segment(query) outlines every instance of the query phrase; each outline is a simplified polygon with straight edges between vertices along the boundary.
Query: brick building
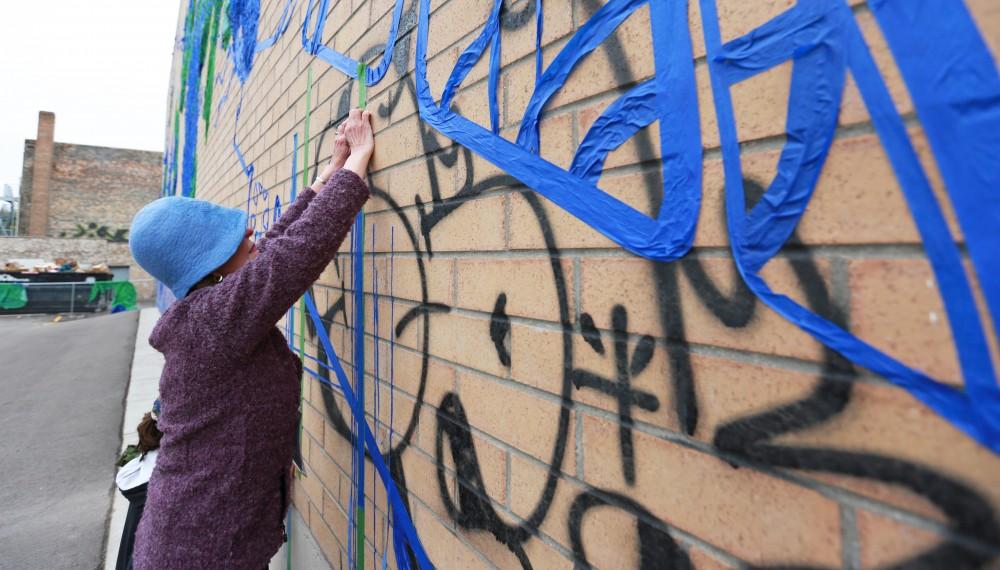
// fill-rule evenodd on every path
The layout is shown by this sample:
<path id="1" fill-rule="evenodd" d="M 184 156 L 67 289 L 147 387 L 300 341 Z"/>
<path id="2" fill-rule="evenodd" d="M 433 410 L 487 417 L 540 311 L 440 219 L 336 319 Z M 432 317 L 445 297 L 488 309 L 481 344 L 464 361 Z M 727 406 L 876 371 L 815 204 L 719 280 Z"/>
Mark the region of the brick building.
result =
<path id="1" fill-rule="evenodd" d="M 262 232 L 330 155 L 334 129 L 359 99 L 359 84 L 344 71 L 344 56 L 368 62 L 367 99 L 377 135 L 359 264 L 350 237 L 311 291 L 319 312 L 307 327 L 296 310 L 285 334 L 304 357 L 301 452 L 306 470 L 293 487 L 292 561 L 305 560 L 309 537 L 332 568 L 354 567 L 361 535 L 366 567 L 396 566 L 385 486 L 371 460 L 384 456 L 427 556 L 439 568 L 610 568 L 883 567 L 996 568 L 1000 549 L 1000 460 L 995 443 L 969 427 L 998 416 L 996 386 L 998 277 L 980 255 L 997 231 L 1000 3 L 990 0 L 936 2 L 849 0 L 504 1 L 496 23 L 493 0 L 358 0 L 329 3 L 329 14 L 286 0 L 261 0 L 259 19 L 226 23 L 221 1 L 181 2 L 171 90 L 167 187 L 249 212 Z M 353 416 L 325 359 L 339 358 L 350 378 L 364 378 L 364 416 L 379 445 L 357 466 Z M 802 321 L 815 314 L 888 357 L 880 361 L 839 354 Z M 965 412 L 950 415 L 890 372 L 889 358 L 933 379 Z M 494 67 L 489 48 L 467 72 L 455 67 L 475 45 L 502 47 Z M 395 14 L 402 14 L 390 64 L 379 67 Z M 929 247 L 927 209 L 942 211 L 932 226 L 945 238 Z M 363 311 L 357 309 L 353 269 L 363 269 Z M 686 242 L 674 259 L 642 245 L 658 246 Z M 459 79 L 451 105 L 440 104 L 449 79 Z M 965 393 L 985 381 L 993 403 Z M 226 29 L 244 31 L 240 43 L 225 45 Z M 308 16 L 311 38 L 304 49 L 298 31 Z M 769 235 L 784 244 L 760 259 Z M 580 57 L 574 68 L 559 74 L 551 67 Z M 322 346 L 317 321 L 329 331 L 332 347 Z M 969 115 L 941 117 L 953 103 Z M 355 355 L 364 355 L 363 374 L 354 375 Z"/>
<path id="2" fill-rule="evenodd" d="M 97 239 L 108 241 L 106 260 L 77 260 L 91 263 L 104 262 L 112 266 L 117 279 L 128 279 L 134 281 L 140 299 L 152 299 L 155 288 L 151 278 L 131 258 L 127 245 L 128 233 L 132 217 L 143 206 L 158 197 L 161 189 L 162 153 L 136 150 L 61 143 L 54 141 L 55 114 L 43 111 L 39 113 L 37 139 L 25 141 L 20 193 L 21 199 L 20 236 L 30 238 Z M 58 239 L 38 242 L 55 248 L 43 257 L 63 257 Z"/>

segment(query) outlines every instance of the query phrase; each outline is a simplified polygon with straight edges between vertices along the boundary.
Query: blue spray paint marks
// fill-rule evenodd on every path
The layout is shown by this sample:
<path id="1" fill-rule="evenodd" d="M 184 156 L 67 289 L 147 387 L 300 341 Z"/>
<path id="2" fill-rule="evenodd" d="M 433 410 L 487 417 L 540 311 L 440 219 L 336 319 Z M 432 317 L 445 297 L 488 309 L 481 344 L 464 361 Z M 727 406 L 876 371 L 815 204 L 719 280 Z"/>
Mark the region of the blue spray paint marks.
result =
<path id="1" fill-rule="evenodd" d="M 257 34 L 260 12 L 260 0 L 230 0 L 227 9 L 227 17 L 232 34 L 232 38 L 230 46 L 230 55 L 232 59 L 235 71 L 241 83 L 245 83 L 252 69 L 256 52 Z"/>
<path id="2" fill-rule="evenodd" d="M 201 100 L 200 85 L 201 69 L 198 63 L 201 58 L 202 43 L 201 38 L 213 7 L 206 1 L 197 8 L 192 33 L 185 36 L 185 44 L 190 46 L 190 58 L 186 80 L 186 90 L 184 107 L 184 147 L 182 171 L 182 195 L 186 197 L 193 197 L 195 193 L 197 159 L 196 155 L 198 135 L 198 123 Z"/>

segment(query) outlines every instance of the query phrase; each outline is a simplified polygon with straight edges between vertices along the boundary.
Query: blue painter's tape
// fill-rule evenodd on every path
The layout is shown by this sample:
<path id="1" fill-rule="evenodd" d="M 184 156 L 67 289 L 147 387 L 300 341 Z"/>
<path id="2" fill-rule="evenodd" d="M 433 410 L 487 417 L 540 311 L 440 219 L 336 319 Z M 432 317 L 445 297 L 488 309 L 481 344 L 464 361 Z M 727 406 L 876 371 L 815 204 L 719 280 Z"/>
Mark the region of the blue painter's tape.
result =
<path id="1" fill-rule="evenodd" d="M 657 24 L 664 32 L 665 40 L 655 42 L 657 71 L 664 79 L 656 81 L 654 92 L 644 94 L 652 101 L 659 101 L 657 118 L 661 121 L 661 143 L 668 151 L 664 157 L 664 196 L 658 215 L 654 219 L 602 191 L 593 183 L 537 157 L 537 122 L 544 105 L 565 81 L 576 64 L 611 34 L 618 25 L 647 0 L 614 0 L 604 5 L 573 37 L 542 75 L 524 118 L 518 144 L 512 143 L 449 110 L 450 97 L 483 52 L 498 28 L 496 3 L 483 31 L 459 59 L 449 78 L 440 104 L 434 104 L 427 80 L 426 54 L 428 27 L 429 0 L 421 0 L 417 37 L 416 74 L 418 105 L 421 117 L 438 131 L 482 156 L 626 249 L 647 258 L 663 261 L 678 259 L 690 249 L 700 207 L 701 153 L 699 122 L 696 107 L 697 97 L 686 10 L 672 2 L 654 11 Z M 578 163 L 589 164 L 599 160 L 611 149 L 609 144 L 599 144 L 601 157 L 587 151 L 576 159 Z"/>
<path id="2" fill-rule="evenodd" d="M 409 569 L 410 551 L 417 560 L 419 569 L 434 569 L 425 551 L 403 501 L 367 422 L 362 414 L 359 424 L 360 429 L 358 434 L 369 451 L 369 456 L 384 485 L 393 512 L 393 540 L 397 564 L 403 569 Z M 340 390 L 349 407 L 353 410 L 358 409 L 358 401 L 329 338 L 327 331 L 311 295 L 307 292 L 304 297 L 309 315 L 315 326 L 320 342 L 329 358 L 330 364 L 337 378 Z"/>
<path id="3" fill-rule="evenodd" d="M 746 35 L 722 46 L 714 0 L 700 0 L 725 169 L 727 222 L 734 259 L 744 280 L 762 301 L 827 346 L 901 386 L 979 442 L 1000 452 L 1000 397 L 983 330 L 960 255 L 904 127 L 846 2 L 805 0 Z M 662 262 L 677 259 L 690 248 L 700 203 L 701 147 L 691 50 L 684 2 L 650 3 L 656 76 L 636 86 L 608 107 L 577 151 L 569 173 L 538 157 L 538 123 L 545 105 L 562 86 L 579 60 L 598 47 L 644 0 L 611 0 L 579 29 L 540 77 L 524 116 L 516 145 L 451 111 L 450 102 L 462 80 L 499 33 L 493 12 L 480 35 L 457 61 L 438 105 L 429 91 L 426 57 L 430 0 L 422 0 L 417 33 L 416 76 L 419 115 L 435 129 L 477 153 L 633 253 Z M 789 239 L 810 200 L 833 139 L 848 69 L 854 77 L 910 207 L 940 287 L 956 342 L 968 393 L 949 387 L 894 359 L 786 297 L 773 292 L 758 273 Z M 787 61 L 793 61 L 786 140 L 775 177 L 760 201 L 746 214 L 738 143 L 729 87 Z M 663 202 L 655 221 L 596 188 L 607 154 L 653 120 L 660 121 L 664 180 Z M 975 101 L 994 101 L 996 69 L 987 56 L 970 58 L 983 88 L 950 91 L 952 120 L 939 131 L 940 140 L 948 140 L 965 124 L 971 131 L 965 142 L 984 140 L 975 133 L 1000 115 Z M 967 10 L 941 15 L 932 25 L 938 29 L 966 29 Z M 899 15 L 886 10 L 880 24 L 910 16 L 896 0 L 880 0 L 872 8 L 881 11 L 894 2 Z M 995 157 L 989 156 L 985 170 L 970 185 L 993 179 Z M 996 200 L 988 201 L 986 223 L 994 229 Z M 914 98 L 922 115 L 935 113 L 935 105 Z M 980 37 L 958 43 L 983 54 Z M 976 264 L 985 276 L 993 261 L 985 253 Z M 938 55 L 930 67 L 947 72 L 946 56 Z M 912 69 L 913 81 L 929 81 Z M 995 281 L 984 286 L 992 296 Z M 979 235 L 975 223 L 968 235 Z"/>
<path id="4" fill-rule="evenodd" d="M 747 35 L 721 46 L 715 0 L 700 0 L 709 66 L 722 147 L 726 184 L 726 211 L 732 251 L 738 270 L 750 289 L 768 306 L 830 348 L 904 388 L 951 423 L 994 452 L 1000 452 L 1000 431 L 996 426 L 995 379 L 983 331 L 958 250 L 900 118 L 847 4 L 805 0 Z M 757 273 L 780 249 L 803 213 L 832 140 L 846 68 L 851 71 L 912 212 L 940 287 L 958 347 L 968 393 L 945 385 L 887 355 L 783 295 L 774 292 Z M 793 60 L 793 76 L 789 102 L 788 137 L 774 181 L 750 214 L 746 216 L 738 139 L 729 86 L 787 60 Z"/>
<path id="5" fill-rule="evenodd" d="M 287 0 L 277 27 L 274 33 L 264 40 L 257 41 L 254 52 L 259 53 L 275 45 L 280 38 L 287 30 L 290 24 L 292 15 L 294 11 L 295 4 L 294 0 Z"/>
<path id="6" fill-rule="evenodd" d="M 1000 73 L 964 2 L 955 0 L 931 2 L 911 2 L 874 0 L 870 7 L 884 34 L 909 90 L 943 177 L 980 281 L 984 297 L 991 314 L 995 332 L 1000 334 L 1000 201 L 997 197 L 1000 179 Z M 981 415 L 1000 434 L 1000 391 L 983 344 L 976 340 L 974 344 L 980 365 L 963 362 L 967 391 L 982 411 Z M 973 304 L 964 307 L 972 313 L 958 319 L 976 318 Z"/>
<path id="7" fill-rule="evenodd" d="M 356 79 L 359 62 L 342 53 L 324 45 L 322 41 L 322 37 L 329 10 L 329 0 L 309 0 L 301 30 L 301 37 L 302 45 L 306 52 L 319 58 L 349 77 Z M 393 54 L 403 10 L 403 0 L 397 0 L 382 57 L 378 66 L 368 67 L 366 73 L 367 85 L 374 85 L 381 81 L 387 73 L 392 60 Z M 315 10 L 316 18 L 310 33 L 310 25 Z"/>

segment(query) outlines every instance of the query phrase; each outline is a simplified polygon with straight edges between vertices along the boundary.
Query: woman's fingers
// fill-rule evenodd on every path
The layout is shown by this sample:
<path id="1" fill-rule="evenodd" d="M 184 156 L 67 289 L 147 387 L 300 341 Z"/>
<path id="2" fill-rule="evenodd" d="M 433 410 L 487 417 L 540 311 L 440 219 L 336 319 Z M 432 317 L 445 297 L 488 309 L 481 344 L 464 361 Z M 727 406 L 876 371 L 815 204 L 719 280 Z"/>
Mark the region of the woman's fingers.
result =
<path id="1" fill-rule="evenodd" d="M 352 108 L 349 112 L 349 120 L 353 122 L 360 120 L 361 114 L 362 112 L 360 108 Z"/>

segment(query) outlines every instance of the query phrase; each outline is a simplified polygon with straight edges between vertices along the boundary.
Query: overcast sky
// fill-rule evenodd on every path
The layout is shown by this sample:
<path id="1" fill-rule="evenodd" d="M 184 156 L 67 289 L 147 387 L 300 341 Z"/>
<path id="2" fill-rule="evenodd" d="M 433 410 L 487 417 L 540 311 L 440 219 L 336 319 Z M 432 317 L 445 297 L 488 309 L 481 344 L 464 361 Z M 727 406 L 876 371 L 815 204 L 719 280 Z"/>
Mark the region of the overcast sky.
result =
<path id="1" fill-rule="evenodd" d="M 5 183 L 17 190 L 21 173 L 24 139 L 35 139 L 37 132 L 37 117 L 40 110 L 52 111 L 56 115 L 55 140 L 59 142 L 162 151 L 164 143 L 165 111 L 179 5 L 178 0 L 13 0 L 0 3 L 0 193 Z"/>

